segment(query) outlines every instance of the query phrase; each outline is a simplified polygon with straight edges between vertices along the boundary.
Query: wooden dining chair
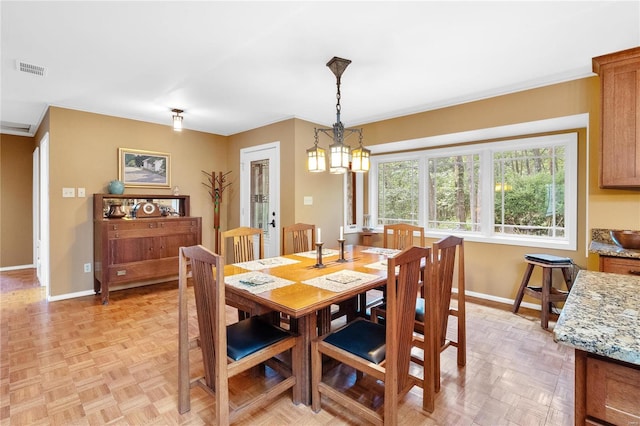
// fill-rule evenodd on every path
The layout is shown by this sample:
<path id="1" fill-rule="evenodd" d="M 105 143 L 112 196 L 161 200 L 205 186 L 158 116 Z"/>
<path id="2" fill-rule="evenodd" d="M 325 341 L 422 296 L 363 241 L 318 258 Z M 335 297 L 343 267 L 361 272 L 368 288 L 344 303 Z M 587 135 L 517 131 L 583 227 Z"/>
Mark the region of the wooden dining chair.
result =
<path id="1" fill-rule="evenodd" d="M 239 227 L 221 232 L 220 254 L 225 261 L 229 261 L 227 253 L 227 248 L 228 244 L 232 244 L 233 252 L 230 262 L 235 263 L 246 262 L 264 258 L 264 240 L 262 229 L 247 227 Z M 238 315 L 239 319 L 246 319 L 252 315 L 251 309 L 234 302 L 229 302 L 229 305 L 238 309 Z M 255 248 L 256 239 L 258 244 L 258 255 Z"/>
<path id="2" fill-rule="evenodd" d="M 464 245 L 463 237 L 448 236 L 432 244 L 432 262 L 433 266 L 431 275 L 425 275 L 425 288 L 435 287 L 438 297 L 436 301 L 436 322 L 435 326 L 437 331 L 436 342 L 439 349 L 434 360 L 435 364 L 434 387 L 437 393 L 440 389 L 440 353 L 449 347 L 457 347 L 457 365 L 463 367 L 466 363 L 466 327 L 465 296 Z M 430 299 L 419 297 L 416 302 L 414 328 L 414 346 L 421 348 L 424 343 L 425 335 L 425 309 Z M 447 333 L 449 316 L 455 316 L 457 320 L 457 335 L 456 340 L 447 339 Z M 458 265 L 457 274 L 457 307 L 451 306 L 451 299 L 456 260 Z M 385 304 L 372 308 L 371 317 L 381 319 L 387 316 Z M 414 355 L 414 362 L 421 362 Z"/>
<path id="3" fill-rule="evenodd" d="M 201 246 L 180 247 L 179 266 L 179 368 L 178 372 L 179 412 L 182 414 L 190 410 L 190 388 L 197 385 L 215 395 L 215 425 L 228 425 L 235 417 L 264 405 L 274 398 L 291 388 L 293 402 L 299 404 L 301 397 L 300 381 L 302 354 L 302 342 L 299 337 L 256 316 L 226 326 L 224 268 L 223 258 Z M 278 365 L 277 371 L 288 373 L 278 384 L 269 384 L 267 390 L 232 408 L 229 395 L 229 379 L 267 361 Z M 196 341 L 189 338 L 187 289 L 188 263 L 191 271 L 199 331 Z M 189 351 L 200 346 L 204 368 L 204 377 L 191 378 Z M 290 352 L 291 361 L 289 365 L 274 357 Z"/>
<path id="4" fill-rule="evenodd" d="M 383 230 L 383 247 L 386 248 L 400 250 L 417 244 L 420 248 L 425 246 L 424 228 L 408 224 L 401 223 L 397 224 L 384 225 Z M 384 303 L 386 296 L 384 287 L 375 289 L 376 294 L 371 292 L 368 294 L 372 297 L 367 298 L 367 294 L 360 295 L 360 300 L 359 305 L 362 311 L 366 312 L 373 307 Z M 414 241 L 417 235 L 417 243 Z"/>
<path id="5" fill-rule="evenodd" d="M 283 227 L 282 232 L 282 255 L 311 251 L 315 249 L 315 225 L 301 223 L 297 223 L 292 225 Z M 356 316 L 358 299 L 354 298 L 353 300 L 348 300 L 335 305 L 330 312 L 330 318 L 327 325 L 324 318 L 321 314 L 319 320 L 319 329 L 328 331 L 331 321 L 346 315 L 351 319 Z M 282 314 L 281 319 L 285 324 L 291 320 Z"/>
<path id="6" fill-rule="evenodd" d="M 455 347 L 457 351 L 457 364 L 460 368 L 466 365 L 466 315 L 465 282 L 464 249 L 464 239 L 454 236 L 448 236 L 432 244 L 433 271 L 431 279 L 438 284 L 439 292 L 438 312 L 436 316 L 437 323 L 439 352 L 443 351 L 449 347 Z M 425 299 L 419 298 L 416 305 L 416 314 L 415 331 L 424 337 L 425 319 L 424 313 Z M 449 316 L 457 317 L 456 340 L 451 340 L 447 338 Z M 451 306 L 451 301 L 456 259 L 457 257 L 457 307 Z M 436 366 L 435 385 L 436 392 L 440 391 L 440 357 L 438 356 L 435 361 Z M 415 340 L 416 346 L 421 346 L 421 340 L 418 336 Z"/>
<path id="7" fill-rule="evenodd" d="M 337 330 L 313 340 L 311 349 L 312 363 L 312 409 L 317 413 L 321 407 L 321 396 L 325 396 L 362 416 L 374 424 L 397 425 L 398 406 L 400 398 L 416 385 L 423 388 L 424 396 L 423 401 L 427 401 L 425 409 L 433 411 L 433 405 L 428 406 L 428 401 L 433 402 L 433 366 L 425 366 L 423 380 L 410 373 L 411 354 L 413 331 L 412 325 L 415 314 L 415 301 L 419 291 L 422 261 L 425 268 L 430 269 L 430 249 L 412 246 L 406 249 L 388 261 L 387 292 L 387 316 L 385 326 L 362 318 L 358 318 Z M 376 380 L 384 382 L 384 401 L 382 411 L 364 403 L 371 396 L 351 395 L 352 390 L 336 389 L 327 381 L 323 379 L 323 355 L 338 362 L 350 366 L 359 372 L 356 376 L 360 381 L 369 376 Z M 424 350 L 433 351 L 434 339 L 430 347 Z M 432 362 L 431 357 L 424 357 L 427 363 Z M 399 267 L 398 276 L 395 268 Z"/>
<path id="8" fill-rule="evenodd" d="M 233 255 L 230 261 L 232 263 L 246 262 L 264 258 L 264 239 L 262 229 L 247 227 L 240 227 L 228 230 L 221 233 L 221 240 L 220 255 L 228 262 L 227 253 L 228 240 L 232 238 Z M 258 253 L 256 256 L 255 244 L 257 238 L 258 245 Z"/>
<path id="9" fill-rule="evenodd" d="M 301 223 L 297 223 L 292 225 L 283 227 L 282 230 L 282 253 L 283 255 L 310 251 L 315 249 L 315 225 Z"/>
<path id="10" fill-rule="evenodd" d="M 401 250 L 414 244 L 424 248 L 425 244 L 424 228 L 408 224 L 400 223 L 401 224 L 384 225 L 383 232 L 383 248 L 397 249 Z M 417 235 L 418 240 L 416 243 L 415 239 Z"/>

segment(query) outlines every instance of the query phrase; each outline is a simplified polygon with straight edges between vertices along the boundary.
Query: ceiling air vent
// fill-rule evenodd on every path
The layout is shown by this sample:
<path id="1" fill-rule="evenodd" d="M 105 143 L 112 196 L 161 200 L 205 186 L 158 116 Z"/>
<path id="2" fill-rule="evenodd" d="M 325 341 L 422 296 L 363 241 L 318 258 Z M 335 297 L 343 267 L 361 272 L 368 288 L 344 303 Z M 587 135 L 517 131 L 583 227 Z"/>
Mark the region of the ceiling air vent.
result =
<path id="1" fill-rule="evenodd" d="M 17 59 L 16 64 L 18 71 L 19 71 L 35 75 L 44 77 L 46 74 L 46 68 L 42 66 L 31 64 Z"/>

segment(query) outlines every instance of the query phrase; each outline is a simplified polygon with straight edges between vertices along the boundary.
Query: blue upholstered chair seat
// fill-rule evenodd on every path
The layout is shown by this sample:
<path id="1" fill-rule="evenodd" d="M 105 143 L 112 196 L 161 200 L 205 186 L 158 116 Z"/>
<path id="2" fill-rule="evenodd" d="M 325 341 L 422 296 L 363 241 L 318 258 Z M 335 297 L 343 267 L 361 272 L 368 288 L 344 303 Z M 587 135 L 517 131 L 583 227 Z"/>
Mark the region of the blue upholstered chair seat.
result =
<path id="1" fill-rule="evenodd" d="M 266 322 L 257 317 L 252 317 L 227 326 L 227 355 L 235 361 L 243 358 L 275 343 L 291 336 L 286 330 Z"/>
<path id="2" fill-rule="evenodd" d="M 385 338 L 385 326 L 364 320 L 356 320 L 328 335 L 324 340 L 325 342 L 335 346 L 374 363 L 379 365 L 385 358 L 386 353 Z M 363 340 L 363 336 L 368 337 Z"/>

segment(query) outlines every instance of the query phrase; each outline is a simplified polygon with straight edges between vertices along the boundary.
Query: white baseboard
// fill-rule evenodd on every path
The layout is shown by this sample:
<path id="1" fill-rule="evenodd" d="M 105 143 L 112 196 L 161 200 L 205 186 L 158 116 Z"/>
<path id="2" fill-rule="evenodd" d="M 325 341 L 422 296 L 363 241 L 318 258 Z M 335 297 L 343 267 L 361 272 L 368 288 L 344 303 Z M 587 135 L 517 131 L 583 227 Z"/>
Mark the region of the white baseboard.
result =
<path id="1" fill-rule="evenodd" d="M 481 293 L 470 291 L 465 291 L 465 295 L 480 299 L 487 300 L 508 305 L 513 306 L 515 300 Z M 540 311 L 542 307 L 538 304 L 535 304 L 527 302 L 522 302 L 520 306 L 531 309 Z M 451 292 L 457 294 L 458 290 L 454 287 Z"/>
<path id="2" fill-rule="evenodd" d="M 85 291 L 70 293 L 54 296 L 50 296 L 46 299 L 50 302 L 63 300 L 82 297 L 95 295 L 95 292 L 92 290 L 85 290 Z"/>
<path id="3" fill-rule="evenodd" d="M 117 285 L 119 286 L 110 286 L 109 291 L 111 293 L 115 291 L 123 290 L 132 288 L 145 286 L 150 285 L 163 283 L 176 280 L 179 278 L 177 276 L 158 280 L 152 280 L 132 283 Z M 96 294 L 94 290 L 79 291 L 81 292 L 68 293 L 60 295 L 48 297 L 48 301 L 56 301 L 75 298 L 88 296 L 92 296 Z"/>
<path id="4" fill-rule="evenodd" d="M 15 270 L 27 269 L 31 269 L 35 268 L 35 265 L 31 264 L 29 265 L 20 265 L 5 267 L 0 267 L 0 272 L 10 271 Z"/>

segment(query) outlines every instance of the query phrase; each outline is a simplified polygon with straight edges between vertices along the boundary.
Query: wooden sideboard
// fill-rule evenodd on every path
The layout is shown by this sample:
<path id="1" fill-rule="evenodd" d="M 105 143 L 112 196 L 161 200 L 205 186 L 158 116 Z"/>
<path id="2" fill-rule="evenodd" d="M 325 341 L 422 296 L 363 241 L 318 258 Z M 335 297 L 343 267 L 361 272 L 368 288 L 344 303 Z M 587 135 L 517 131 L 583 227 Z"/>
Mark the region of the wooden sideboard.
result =
<path id="1" fill-rule="evenodd" d="M 176 277 L 178 273 L 178 247 L 200 244 L 202 237 L 201 217 L 189 217 L 189 196 L 125 194 L 121 195 L 105 194 L 94 194 L 94 291 L 101 294 L 103 304 L 109 304 L 109 285 L 158 280 L 164 278 Z M 163 217 L 132 217 L 133 207 L 139 203 L 149 201 L 162 207 Z M 123 210 L 128 214 L 123 218 L 110 218 L 106 217 L 110 204 L 123 204 Z"/>

